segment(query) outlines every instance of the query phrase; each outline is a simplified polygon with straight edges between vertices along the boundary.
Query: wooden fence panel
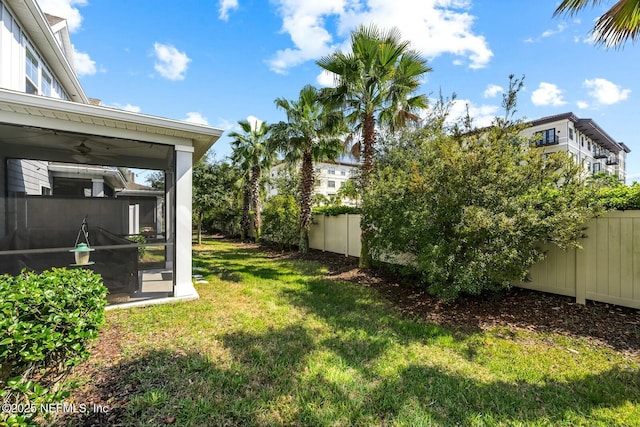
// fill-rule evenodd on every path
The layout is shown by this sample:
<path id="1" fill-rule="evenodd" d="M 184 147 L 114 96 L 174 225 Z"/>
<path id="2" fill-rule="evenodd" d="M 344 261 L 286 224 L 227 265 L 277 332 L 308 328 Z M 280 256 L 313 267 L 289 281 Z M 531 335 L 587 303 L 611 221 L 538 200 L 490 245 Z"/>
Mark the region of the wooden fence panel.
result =
<path id="1" fill-rule="evenodd" d="M 600 218 L 590 220 L 587 224 L 586 238 L 581 240 L 582 249 L 571 249 L 564 251 L 550 244 L 543 247 L 547 255 L 545 260 L 533 266 L 530 270 L 530 281 L 516 284 L 520 287 L 575 297 L 578 303 L 583 303 L 587 299 L 636 308 L 640 308 L 640 210 L 611 212 Z M 316 214 L 310 236 L 310 247 L 353 256 L 360 256 L 360 215 L 342 215 L 335 217 L 326 217 Z"/>

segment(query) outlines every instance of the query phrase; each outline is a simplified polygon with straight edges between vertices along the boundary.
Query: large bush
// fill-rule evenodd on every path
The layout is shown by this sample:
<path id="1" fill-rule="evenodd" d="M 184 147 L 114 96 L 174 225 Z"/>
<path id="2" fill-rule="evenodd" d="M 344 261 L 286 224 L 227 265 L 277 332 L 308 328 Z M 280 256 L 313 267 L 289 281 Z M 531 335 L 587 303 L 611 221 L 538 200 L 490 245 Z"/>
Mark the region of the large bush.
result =
<path id="1" fill-rule="evenodd" d="M 275 243 L 283 247 L 291 248 L 297 244 L 299 240 L 299 226 L 300 208 L 295 199 L 292 195 L 277 195 L 270 198 L 265 205 L 263 212 L 264 225 L 262 239 L 268 241 Z"/>
<path id="2" fill-rule="evenodd" d="M 0 420 L 10 425 L 32 425 L 36 419 L 46 418 L 55 414 L 39 414 L 40 405 L 60 402 L 68 395 L 68 385 L 65 381 L 72 367 L 88 357 L 88 343 L 97 337 L 98 331 L 104 320 L 104 308 L 106 304 L 106 290 L 99 275 L 84 269 L 53 269 L 40 274 L 25 272 L 16 277 L 5 275 L 0 277 L 0 359 L 2 363 L 0 371 L 0 394 L 3 403 L 17 411 L 3 411 Z"/>
<path id="3" fill-rule="evenodd" d="M 446 300 L 456 299 L 461 293 L 477 294 L 485 290 L 495 290 L 509 287 L 513 282 L 525 279 L 529 267 L 545 256 L 538 246 L 540 242 L 552 242 L 562 247 L 577 245 L 577 239 L 582 235 L 584 221 L 595 214 L 592 190 L 583 183 L 583 170 L 564 152 L 543 156 L 540 150 L 518 137 L 518 130 L 496 126 L 483 131 L 454 136 L 435 130 L 411 133 L 384 152 L 375 173 L 373 189 L 365 195 L 363 206 L 363 225 L 370 231 L 369 239 L 374 257 L 382 258 L 391 253 L 409 254 L 413 259 L 419 274 L 432 293 Z"/>
<path id="4" fill-rule="evenodd" d="M 607 209 L 620 210 L 625 210 L 640 209 L 640 185 L 636 181 L 633 185 L 629 186 L 620 185 L 601 188 L 597 192 L 598 201 Z"/>

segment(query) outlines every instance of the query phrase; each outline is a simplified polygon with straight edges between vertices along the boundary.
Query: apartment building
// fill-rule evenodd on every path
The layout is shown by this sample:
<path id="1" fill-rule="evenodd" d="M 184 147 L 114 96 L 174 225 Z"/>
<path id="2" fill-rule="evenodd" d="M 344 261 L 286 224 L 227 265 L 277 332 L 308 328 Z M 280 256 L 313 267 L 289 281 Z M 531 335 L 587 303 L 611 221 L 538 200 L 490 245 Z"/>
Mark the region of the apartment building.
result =
<path id="1" fill-rule="evenodd" d="M 575 160 L 583 165 L 586 171 L 593 174 L 603 172 L 617 177 L 624 183 L 626 179 L 626 155 L 631 151 L 624 143 L 616 141 L 593 120 L 588 118 L 580 118 L 571 112 L 545 117 L 531 121 L 528 127 L 522 132 L 524 136 L 537 136 L 534 143 L 539 147 L 543 147 L 545 153 L 551 153 L 562 150 L 568 152 Z"/>
<path id="2" fill-rule="evenodd" d="M 336 196 L 339 189 L 344 185 L 347 180 L 356 176 L 358 172 L 359 164 L 341 161 L 334 162 L 320 162 L 314 163 L 315 185 L 314 194 L 322 195 L 328 198 Z M 285 163 L 279 163 L 270 169 L 270 177 L 275 178 L 287 167 Z M 277 195 L 277 189 L 272 185 L 268 185 L 268 195 Z M 346 198 L 342 200 L 343 204 L 351 205 L 356 203 Z"/>

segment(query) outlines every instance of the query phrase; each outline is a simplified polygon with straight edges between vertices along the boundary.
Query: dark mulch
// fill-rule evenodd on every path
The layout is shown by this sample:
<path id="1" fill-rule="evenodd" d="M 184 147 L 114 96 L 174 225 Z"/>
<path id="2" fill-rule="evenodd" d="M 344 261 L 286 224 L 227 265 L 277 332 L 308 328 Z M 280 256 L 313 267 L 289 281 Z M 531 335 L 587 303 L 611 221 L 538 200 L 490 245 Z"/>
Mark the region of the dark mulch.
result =
<path id="1" fill-rule="evenodd" d="M 633 309 L 588 301 L 586 305 L 576 304 L 574 298 L 516 288 L 501 293 L 474 297 L 466 296 L 453 303 L 443 303 L 428 294 L 423 287 L 416 285 L 390 271 L 376 270 L 364 271 L 358 268 L 358 258 L 314 250 L 307 254 L 284 252 L 262 246 L 273 259 L 302 259 L 319 261 L 329 269 L 328 278 L 345 281 L 375 289 L 401 311 L 409 316 L 422 319 L 466 333 L 497 327 L 504 327 L 585 338 L 597 345 L 603 345 L 635 359 L 640 358 L 640 310 Z M 90 384 L 79 388 L 72 394 L 72 401 L 79 403 L 93 403 L 108 408 L 108 413 L 67 414 L 58 425 L 83 426 L 120 426 L 124 409 L 130 398 L 137 393 L 137 384 L 118 362 L 122 356 L 121 342 L 122 336 L 117 326 L 113 325 L 103 331 L 93 347 L 91 361 L 78 366 L 74 371 L 79 378 L 91 378 Z M 174 420 L 168 419 L 163 424 L 173 424 Z M 259 247 L 258 245 L 244 244 L 248 247 Z"/>

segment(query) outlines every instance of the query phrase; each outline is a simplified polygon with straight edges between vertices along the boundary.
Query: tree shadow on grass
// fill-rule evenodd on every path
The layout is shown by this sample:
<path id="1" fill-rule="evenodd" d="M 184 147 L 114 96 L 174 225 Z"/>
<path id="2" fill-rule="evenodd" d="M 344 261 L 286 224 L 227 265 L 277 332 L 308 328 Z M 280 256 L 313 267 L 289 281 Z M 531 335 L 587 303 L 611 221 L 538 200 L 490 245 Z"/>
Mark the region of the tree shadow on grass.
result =
<path id="1" fill-rule="evenodd" d="M 100 372 L 94 383 L 93 402 L 110 409 L 107 413 L 70 414 L 62 425 L 77 426 L 156 426 L 160 425 L 199 426 L 228 425 L 233 426 L 314 425 L 430 425 L 443 426 L 466 425 L 571 425 L 580 424 L 615 425 L 616 419 L 598 411 L 617 408 L 627 404 L 635 405 L 635 414 L 618 420 L 619 425 L 633 425 L 639 418 L 640 381 L 637 372 L 614 368 L 605 372 L 574 379 L 533 383 L 496 381 L 484 382 L 438 367 L 410 364 L 385 377 L 369 376 L 368 360 L 351 357 L 349 363 L 365 378 L 361 384 L 354 384 L 332 374 L 339 366 L 328 363 L 310 370 L 308 358 L 319 352 L 333 351 L 342 358 L 345 343 L 329 340 L 316 343 L 308 330 L 298 324 L 278 329 L 267 329 L 257 333 L 229 332 L 220 339 L 229 353 L 228 358 L 177 349 L 146 350 Z M 377 346 L 375 337 L 371 337 L 365 345 Z"/>

